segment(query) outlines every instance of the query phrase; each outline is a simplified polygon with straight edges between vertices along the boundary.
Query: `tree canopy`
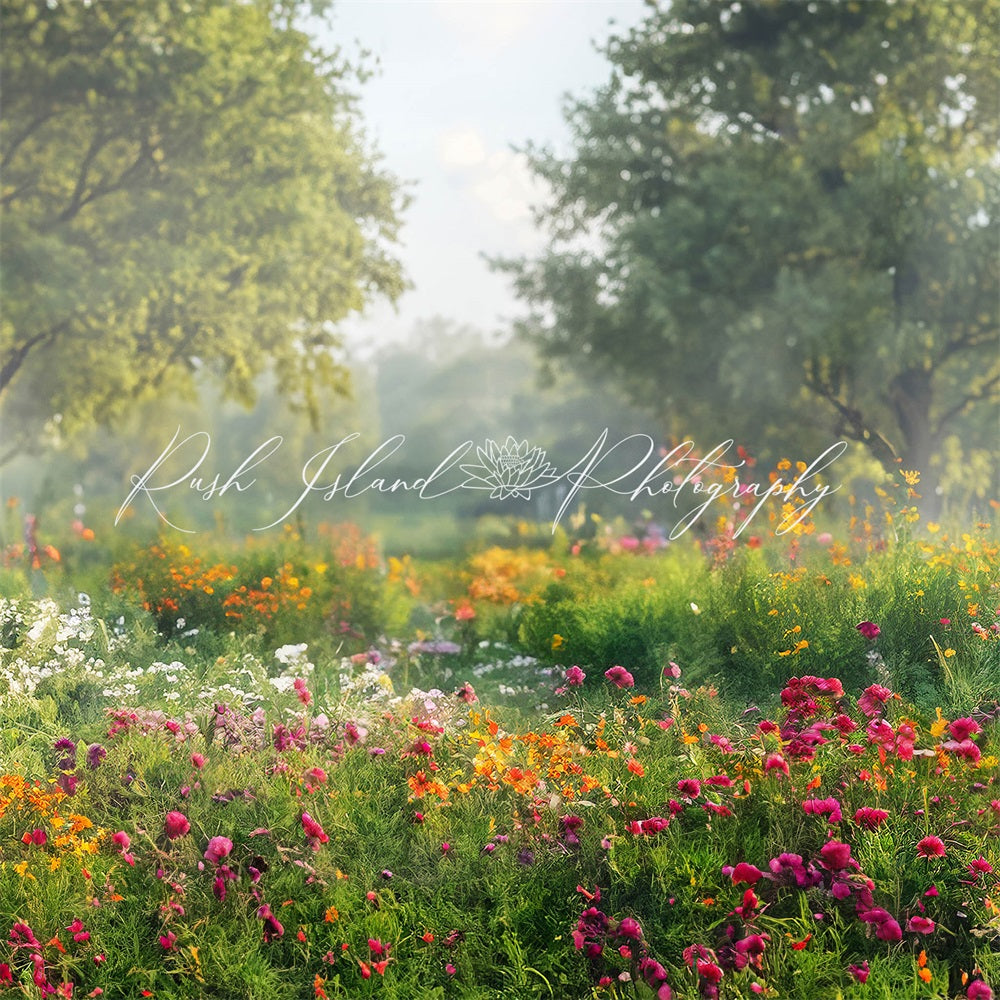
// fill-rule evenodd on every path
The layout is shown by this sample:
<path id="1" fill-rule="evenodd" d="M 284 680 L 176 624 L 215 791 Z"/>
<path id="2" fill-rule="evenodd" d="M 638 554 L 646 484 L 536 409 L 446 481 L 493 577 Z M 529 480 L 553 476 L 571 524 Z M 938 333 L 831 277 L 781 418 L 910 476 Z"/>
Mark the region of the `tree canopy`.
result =
<path id="1" fill-rule="evenodd" d="M 0 123 L 3 316 L 0 326 L 0 392 L 5 456 L 34 446 L 42 436 L 115 421 L 137 398 L 190 386 L 193 372 L 218 376 L 232 396 L 251 398 L 255 377 L 270 366 L 292 400 L 307 405 L 317 384 L 337 384 L 345 375 L 335 358 L 336 323 L 374 296 L 396 297 L 404 285 L 392 248 L 403 199 L 396 181 L 381 171 L 359 128 L 351 89 L 361 76 L 339 53 L 321 53 L 297 25 L 300 18 L 328 6 L 296 0 L 187 0 L 117 0 L 107 3 L 31 0 L 2 0 L 4 98 Z"/>
<path id="2" fill-rule="evenodd" d="M 565 110 L 574 140 L 569 156 L 529 145 L 532 167 L 552 190 L 537 216 L 551 237 L 547 251 L 536 259 L 496 262 L 513 275 L 516 292 L 533 308 L 519 328 L 551 355 L 613 370 L 635 400 L 657 412 L 667 433 L 743 435 L 804 446 L 835 435 L 860 442 L 887 468 L 915 468 L 940 481 L 943 452 L 980 462 L 980 479 L 993 477 L 1000 380 L 997 231 L 1000 64 L 997 60 L 998 0 L 895 2 L 737 0 L 677 0 L 653 5 L 643 24 L 609 42 L 610 83 Z"/>

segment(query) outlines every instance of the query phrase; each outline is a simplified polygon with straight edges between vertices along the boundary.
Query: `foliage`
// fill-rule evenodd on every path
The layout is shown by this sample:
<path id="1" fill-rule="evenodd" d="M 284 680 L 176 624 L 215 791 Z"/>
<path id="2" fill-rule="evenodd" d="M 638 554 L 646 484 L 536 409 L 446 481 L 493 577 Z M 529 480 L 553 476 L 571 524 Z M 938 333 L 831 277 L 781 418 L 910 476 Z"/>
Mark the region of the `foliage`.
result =
<path id="1" fill-rule="evenodd" d="M 379 293 L 394 297 L 402 288 L 398 264 L 388 255 L 400 202 L 394 182 L 379 171 L 358 130 L 350 87 L 354 71 L 339 54 L 320 53 L 293 24 L 299 12 L 324 5 L 266 0 L 245 4 L 203 0 L 184 6 L 152 0 L 89 4 L 35 0 L 4 0 L 3 210 L 5 307 L 0 346 L 0 393 L 9 434 L 5 456 L 98 424 L 119 421 L 136 399 L 190 387 L 193 371 L 217 375 L 235 397 L 251 398 L 254 378 L 273 361 L 281 389 L 302 405 L 313 405 L 320 384 L 344 386 L 343 370 L 334 361 L 334 324 Z"/>
<path id="2" fill-rule="evenodd" d="M 5 768 L 0 783 L 0 992 L 118 996 L 327 997 L 673 996 L 679 1000 L 807 991 L 814 998 L 877 996 L 971 997 L 997 974 L 997 721 L 956 714 L 923 717 L 886 688 L 874 686 L 855 699 L 833 678 L 804 676 L 787 685 L 776 713 L 739 714 L 709 689 L 646 691 L 612 682 L 582 698 L 572 680 L 554 713 L 528 716 L 474 703 L 469 691 L 393 693 L 393 657 L 311 665 L 303 648 L 280 650 L 286 670 L 225 703 L 169 702 L 149 688 L 84 724 L 59 712 L 40 726 L 24 727 L 9 700 L 2 711 Z M 209 685 L 233 676 L 228 661 L 203 665 Z"/>
<path id="3" fill-rule="evenodd" d="M 975 492 L 981 499 L 996 483 L 988 464 L 1000 378 L 993 352 L 997 334 L 997 93 L 996 0 L 963 4 L 836 1 L 817 4 L 687 0 L 652 6 L 643 24 L 608 43 L 609 85 L 566 109 L 576 146 L 568 157 L 529 145 L 526 153 L 553 195 L 538 211 L 553 241 L 537 259 L 501 262 L 532 311 L 521 331 L 551 355 L 613 372 L 633 400 L 653 410 L 672 434 L 717 436 L 720 408 L 741 414 L 744 441 L 762 453 L 776 433 L 804 453 L 829 444 L 829 433 L 862 443 L 887 471 L 920 467 L 930 477 L 964 481 L 977 466 Z"/>

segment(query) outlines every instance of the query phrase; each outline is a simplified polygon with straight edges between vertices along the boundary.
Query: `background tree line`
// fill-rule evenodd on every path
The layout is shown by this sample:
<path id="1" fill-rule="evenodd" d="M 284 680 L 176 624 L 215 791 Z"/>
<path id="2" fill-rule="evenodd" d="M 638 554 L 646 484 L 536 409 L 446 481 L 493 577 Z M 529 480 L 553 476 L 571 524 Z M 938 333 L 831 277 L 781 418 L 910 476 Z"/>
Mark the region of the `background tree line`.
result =
<path id="1" fill-rule="evenodd" d="M 520 436 L 573 455 L 606 425 L 710 445 L 733 435 L 766 461 L 787 453 L 811 458 L 839 436 L 858 443 L 844 474 L 918 468 L 929 500 L 965 507 L 996 495 L 1000 389 L 998 337 L 998 0 L 896 2 L 683 0 L 651 4 L 644 23 L 608 43 L 609 84 L 566 105 L 575 145 L 567 156 L 530 144 L 525 149 L 551 194 L 536 210 L 549 249 L 534 258 L 496 261 L 529 311 L 516 326 L 521 346 L 492 342 L 435 319 L 363 372 L 340 347 L 337 324 L 375 297 L 395 298 L 406 285 L 392 247 L 407 199 L 367 145 L 352 96 L 365 75 L 340 53 L 321 52 L 299 26 L 304 15 L 329 13 L 329 4 L 291 0 L 83 3 L 1 0 L 4 98 L 0 119 L 3 314 L 0 323 L 0 424 L 6 493 L 33 489 L 46 477 L 54 498 L 73 463 L 116 495 L 174 417 L 223 423 L 232 453 L 286 428 L 292 441 L 273 473 L 297 483 L 302 455 L 329 444 L 331 424 L 365 430 L 359 449 L 385 433 L 407 433 L 409 454 L 426 456 L 462 438 Z M 546 393 L 534 377 L 537 350 L 555 387 Z M 481 513 L 468 497 L 455 516 Z"/>

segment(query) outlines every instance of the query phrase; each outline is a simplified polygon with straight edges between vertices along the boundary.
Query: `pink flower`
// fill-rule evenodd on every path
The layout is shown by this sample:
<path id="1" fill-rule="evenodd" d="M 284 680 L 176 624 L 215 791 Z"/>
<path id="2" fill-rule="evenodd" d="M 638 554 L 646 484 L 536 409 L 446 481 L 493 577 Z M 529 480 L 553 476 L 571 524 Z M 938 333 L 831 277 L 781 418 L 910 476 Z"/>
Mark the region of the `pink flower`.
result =
<path id="1" fill-rule="evenodd" d="M 779 754 L 770 754 L 765 761 L 764 769 L 765 775 L 775 770 L 785 776 L 789 776 L 789 766 L 786 760 Z"/>
<path id="2" fill-rule="evenodd" d="M 257 917 L 263 921 L 263 937 L 265 943 L 269 943 L 276 938 L 280 938 L 284 932 L 283 926 L 277 919 L 267 904 L 262 904 L 257 911 Z"/>
<path id="3" fill-rule="evenodd" d="M 969 872 L 977 878 L 981 874 L 991 874 L 994 870 L 992 865 L 982 857 L 980 857 L 968 864 Z"/>
<path id="4" fill-rule="evenodd" d="M 831 840 L 824 844 L 820 851 L 824 867 L 831 871 L 843 871 L 851 861 L 851 847 L 847 844 Z"/>
<path id="5" fill-rule="evenodd" d="M 892 696 L 893 692 L 889 689 L 879 685 L 870 685 L 858 700 L 858 708 L 866 715 L 870 717 L 877 715 Z"/>
<path id="6" fill-rule="evenodd" d="M 966 740 L 971 736 L 982 732 L 981 727 L 974 719 L 967 717 L 963 717 L 952 722 L 949 726 L 949 731 L 955 740 L 961 742 Z"/>
<path id="7" fill-rule="evenodd" d="M 881 630 L 878 625 L 870 621 L 863 621 L 856 626 L 857 630 L 867 639 L 874 640 L 881 634 Z"/>
<path id="8" fill-rule="evenodd" d="M 233 848 L 233 844 L 231 840 L 223 836 L 214 836 L 209 842 L 204 854 L 205 859 L 213 863 L 218 864 L 229 855 Z"/>
<path id="9" fill-rule="evenodd" d="M 123 852 L 128 850 L 130 843 L 130 838 L 128 834 L 123 831 L 118 831 L 112 835 L 112 842 L 120 848 Z"/>
<path id="10" fill-rule="evenodd" d="M 829 823 L 839 823 L 842 819 L 842 815 L 840 803 L 837 799 L 831 796 L 825 799 L 812 799 L 806 800 L 802 803 L 804 811 L 808 814 L 821 815 L 827 815 Z"/>
<path id="11" fill-rule="evenodd" d="M 858 916 L 864 922 L 876 924 L 876 938 L 889 942 L 900 941 L 902 937 L 902 930 L 899 924 L 886 910 L 879 908 L 874 908 Z"/>
<path id="12" fill-rule="evenodd" d="M 859 983 L 865 983 L 869 977 L 870 973 L 869 967 L 867 961 L 863 961 L 858 965 L 853 964 L 848 967 L 848 973 Z"/>
<path id="13" fill-rule="evenodd" d="M 906 927 L 907 931 L 914 932 L 926 935 L 933 933 L 936 927 L 935 923 L 932 919 L 921 916 L 913 916 L 908 921 Z"/>
<path id="14" fill-rule="evenodd" d="M 866 806 L 858 809 L 854 815 L 854 820 L 855 824 L 874 830 L 890 817 L 887 811 L 880 809 Z"/>
<path id="15" fill-rule="evenodd" d="M 309 705 L 312 699 L 311 693 L 308 690 L 306 681 L 302 678 L 296 678 L 292 684 L 297 694 L 298 700 L 305 706 Z"/>
<path id="16" fill-rule="evenodd" d="M 460 700 L 468 704 L 476 703 L 478 699 L 473 687 L 470 683 L 466 682 L 456 690 L 455 694 Z"/>
<path id="17" fill-rule="evenodd" d="M 586 676 L 585 672 L 578 666 L 575 665 L 568 668 L 565 673 L 565 681 L 568 686 L 573 687 L 578 687 L 582 686 L 585 680 Z"/>
<path id="18" fill-rule="evenodd" d="M 617 665 L 606 671 L 604 675 L 612 684 L 621 689 L 633 688 L 634 684 L 634 679 L 631 673 L 621 666 Z"/>
<path id="19" fill-rule="evenodd" d="M 976 980 L 969 984 L 967 991 L 967 997 L 971 1000 L 993 1000 L 993 993 L 989 985 L 982 980 Z"/>
<path id="20" fill-rule="evenodd" d="M 185 815 L 178 811 L 171 811 L 166 814 L 164 828 L 167 837 L 171 840 L 177 839 L 187 834 L 190 830 L 190 825 Z"/>
<path id="21" fill-rule="evenodd" d="M 669 676 L 674 679 L 680 678 L 681 674 L 681 669 L 677 663 L 670 661 L 667 667 L 664 668 L 663 673 L 665 676 Z"/>
<path id="22" fill-rule="evenodd" d="M 201 753 L 195 752 L 191 754 L 191 762 L 196 769 L 201 769 L 205 766 L 206 758 Z"/>
<path id="23" fill-rule="evenodd" d="M 918 842 L 917 847 L 917 853 L 919 857 L 929 858 L 932 857 L 942 857 L 946 854 L 944 842 L 938 836 L 930 835 Z"/>
<path id="24" fill-rule="evenodd" d="M 301 819 L 303 830 L 312 843 L 313 850 L 319 850 L 319 844 L 328 842 L 329 838 L 320 823 L 313 819 L 308 812 L 303 812 Z"/>
<path id="25" fill-rule="evenodd" d="M 173 950 L 177 937 L 173 932 L 168 931 L 166 935 L 162 935 L 159 937 L 159 941 L 163 949 L 167 951 Z"/>

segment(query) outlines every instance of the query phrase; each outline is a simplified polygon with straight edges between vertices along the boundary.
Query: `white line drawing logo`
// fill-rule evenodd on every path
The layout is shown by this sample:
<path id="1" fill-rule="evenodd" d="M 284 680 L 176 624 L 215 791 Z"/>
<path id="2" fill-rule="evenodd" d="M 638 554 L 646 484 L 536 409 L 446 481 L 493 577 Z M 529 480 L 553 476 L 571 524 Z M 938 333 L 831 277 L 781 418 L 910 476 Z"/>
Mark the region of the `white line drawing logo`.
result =
<path id="1" fill-rule="evenodd" d="M 472 478 L 462 485 L 472 489 L 489 489 L 491 499 L 530 498 L 532 490 L 546 486 L 559 479 L 559 475 L 545 459 L 546 452 L 538 447 L 530 448 L 526 439 L 518 443 L 510 435 L 502 446 L 490 438 L 483 446 L 476 449 L 481 465 L 461 465 L 461 470 Z"/>

